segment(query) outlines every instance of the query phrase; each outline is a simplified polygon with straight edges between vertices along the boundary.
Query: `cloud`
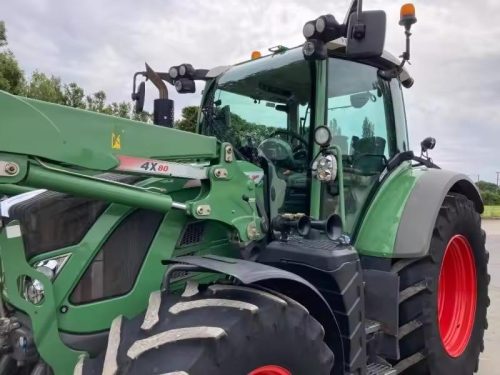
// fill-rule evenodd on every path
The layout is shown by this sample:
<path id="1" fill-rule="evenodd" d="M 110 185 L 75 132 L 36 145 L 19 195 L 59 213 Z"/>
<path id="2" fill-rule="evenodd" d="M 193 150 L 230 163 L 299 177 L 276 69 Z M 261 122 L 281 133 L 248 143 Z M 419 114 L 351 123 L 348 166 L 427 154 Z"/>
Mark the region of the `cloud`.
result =
<path id="1" fill-rule="evenodd" d="M 270 1 L 266 0 L 205 2 L 200 0 L 182 1 L 151 0 L 147 2 L 132 0 L 111 1 L 15 0 L 3 5 L 1 18 L 6 21 L 10 46 L 28 74 L 36 69 L 60 76 L 65 82 L 76 81 L 89 92 L 105 89 L 110 100 L 119 101 L 129 99 L 133 72 L 142 69 L 145 61 L 158 70 L 167 70 L 170 66 L 185 62 L 204 68 L 234 63 L 248 58 L 252 50 L 264 50 L 276 44 L 291 46 L 302 43 L 301 29 L 304 22 L 326 13 L 333 13 L 341 21 L 349 4 L 349 0 L 319 1 Z M 500 65 L 500 23 L 485 21 L 489 15 L 500 14 L 500 2 L 493 0 L 476 0 L 473 5 L 463 0 L 438 1 L 416 1 L 418 23 L 413 27 L 412 46 L 412 64 L 409 69 L 415 79 L 415 86 L 405 93 L 412 148 L 418 151 L 420 140 L 429 135 L 437 137 L 437 145 L 432 154 L 437 164 L 488 180 L 495 179 L 495 171 L 500 170 L 500 75 L 498 69 Z M 385 9 L 388 15 L 388 24 L 386 48 L 397 55 L 404 49 L 404 34 L 398 23 L 400 0 L 366 0 L 363 5 L 368 9 Z M 184 105 L 199 103 L 200 91 L 194 96 L 173 94 L 177 114 Z M 153 93 L 151 88 L 148 93 L 150 99 Z"/>

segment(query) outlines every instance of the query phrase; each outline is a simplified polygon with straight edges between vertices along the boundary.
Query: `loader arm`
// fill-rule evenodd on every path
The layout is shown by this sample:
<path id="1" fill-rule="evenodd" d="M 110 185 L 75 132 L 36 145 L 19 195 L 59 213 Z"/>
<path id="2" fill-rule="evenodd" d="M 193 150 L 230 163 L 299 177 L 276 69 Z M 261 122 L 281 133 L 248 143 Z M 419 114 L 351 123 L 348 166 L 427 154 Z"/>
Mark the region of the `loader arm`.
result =
<path id="1" fill-rule="evenodd" d="M 261 237 L 260 222 L 255 203 L 255 184 L 239 167 L 234 158 L 232 146 L 228 144 L 218 144 L 216 138 L 148 124 L 16 96 L 0 91 L 1 134 L 0 139 L 0 191 L 14 191 L 13 186 L 33 188 L 43 188 L 79 196 L 164 212 L 173 208 L 183 210 L 188 215 L 201 219 L 210 219 L 222 222 L 236 229 L 240 240 L 244 243 Z M 98 171 L 165 177 L 199 181 L 201 188 L 197 198 L 187 202 L 173 202 L 170 196 L 163 193 L 91 177 Z M 240 191 L 248 192 L 243 198 Z M 232 210 L 226 210 L 229 203 Z"/>

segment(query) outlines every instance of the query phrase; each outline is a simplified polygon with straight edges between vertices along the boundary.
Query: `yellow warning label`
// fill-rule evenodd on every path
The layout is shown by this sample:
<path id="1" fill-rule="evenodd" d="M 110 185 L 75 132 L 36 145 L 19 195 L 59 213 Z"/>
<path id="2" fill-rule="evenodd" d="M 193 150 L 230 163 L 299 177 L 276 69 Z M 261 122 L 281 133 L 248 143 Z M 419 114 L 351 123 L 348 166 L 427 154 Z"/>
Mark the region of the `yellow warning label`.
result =
<path id="1" fill-rule="evenodd" d="M 112 149 L 115 149 L 120 150 L 121 148 L 121 143 L 120 134 L 115 134 L 113 131 L 111 139 L 111 145 Z"/>

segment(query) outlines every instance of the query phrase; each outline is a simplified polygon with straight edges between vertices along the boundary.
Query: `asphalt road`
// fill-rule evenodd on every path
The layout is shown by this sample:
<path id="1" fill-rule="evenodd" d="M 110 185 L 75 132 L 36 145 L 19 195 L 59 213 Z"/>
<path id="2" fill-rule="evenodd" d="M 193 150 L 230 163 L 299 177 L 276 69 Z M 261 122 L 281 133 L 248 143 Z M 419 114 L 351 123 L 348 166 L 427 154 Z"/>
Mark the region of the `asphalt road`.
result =
<path id="1" fill-rule="evenodd" d="M 500 220 L 489 220 L 483 222 L 483 227 L 487 233 L 487 248 L 490 253 L 489 272 L 491 276 L 491 283 L 489 289 L 491 304 L 488 311 L 488 319 L 489 327 L 485 335 L 485 350 L 481 357 L 479 372 L 480 375 L 495 375 L 500 374 L 500 354 L 498 350 L 500 347 Z"/>

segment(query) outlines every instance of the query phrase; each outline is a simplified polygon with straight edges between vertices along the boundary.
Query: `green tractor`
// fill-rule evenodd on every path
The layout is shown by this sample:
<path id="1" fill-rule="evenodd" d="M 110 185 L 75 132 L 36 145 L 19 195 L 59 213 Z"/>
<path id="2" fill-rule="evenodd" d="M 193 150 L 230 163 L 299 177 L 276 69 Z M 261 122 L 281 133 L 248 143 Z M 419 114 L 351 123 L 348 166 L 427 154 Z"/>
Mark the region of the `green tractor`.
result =
<path id="1" fill-rule="evenodd" d="M 296 48 L 275 47 L 264 58 L 255 53 L 249 62 L 203 70 L 186 63 L 158 73 L 149 67 L 135 74 L 133 96 L 138 112 L 144 107 L 145 82 L 135 83 L 142 76 L 159 88 L 152 125 L 0 93 L 0 193 L 9 196 L 1 202 L 0 263 L 0 375 L 129 374 L 212 375 L 441 374 L 467 375 L 477 371 L 487 322 L 488 256 L 481 224 L 482 200 L 473 183 L 465 175 L 440 169 L 427 155 L 436 140 L 425 138 L 419 156 L 410 151 L 402 91 L 414 82 L 403 65 L 410 57 L 410 26 L 417 21 L 411 3 L 402 7 L 400 24 L 406 29 L 406 48 L 401 61 L 383 50 L 386 20 L 384 11 L 363 11 L 361 0 L 353 2 L 342 24 L 329 14 L 304 24 L 305 44 Z M 196 134 L 173 129 L 173 101 L 169 99 L 167 85 L 173 85 L 179 93 L 195 92 L 196 80 L 205 82 Z"/>

